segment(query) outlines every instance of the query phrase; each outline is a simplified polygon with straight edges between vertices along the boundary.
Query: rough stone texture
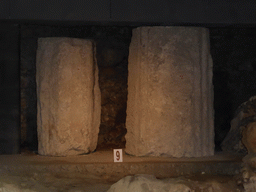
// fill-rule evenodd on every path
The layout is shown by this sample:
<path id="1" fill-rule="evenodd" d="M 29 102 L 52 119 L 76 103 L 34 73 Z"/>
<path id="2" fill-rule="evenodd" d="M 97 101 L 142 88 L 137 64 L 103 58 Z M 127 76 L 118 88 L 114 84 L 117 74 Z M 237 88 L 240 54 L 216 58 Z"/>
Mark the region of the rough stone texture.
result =
<path id="1" fill-rule="evenodd" d="M 234 118 L 231 122 L 231 128 L 228 134 L 224 140 L 221 145 L 223 151 L 246 154 L 247 150 L 245 149 L 247 148 L 249 153 L 254 152 L 256 152 L 256 147 L 254 141 L 256 140 L 255 136 L 256 135 L 252 133 L 255 132 L 256 124 L 256 96 L 253 96 L 247 101 L 241 104 L 237 110 Z"/>
<path id="2" fill-rule="evenodd" d="M 97 63 L 99 67 L 99 82 L 101 93 L 101 122 L 99 135 L 98 140 L 97 150 L 105 149 L 118 148 L 125 148 L 125 139 L 126 129 L 125 125 L 126 117 L 127 95 L 127 88 L 128 66 L 128 61 L 129 43 L 125 43 L 123 39 L 119 39 L 115 37 L 97 41 Z M 114 34 L 118 35 L 117 33 Z"/>
<path id="3" fill-rule="evenodd" d="M 126 115 L 127 93 L 127 79 L 128 71 L 126 70 L 121 70 L 125 67 L 127 69 L 127 65 L 124 67 L 123 64 L 118 67 L 99 67 L 99 81 L 101 92 L 101 122 L 99 135 L 97 149 L 110 148 L 125 148 L 125 138 L 126 130 L 125 125 Z"/>
<path id="4" fill-rule="evenodd" d="M 248 181 L 249 182 L 247 182 L 243 184 L 244 190 L 244 192 L 255 192 L 256 190 L 256 175 L 251 177 L 250 177 Z"/>
<path id="5" fill-rule="evenodd" d="M 69 37 L 87 39 L 95 39 L 97 50 L 97 64 L 99 67 L 99 77 L 102 100 L 104 101 L 101 112 L 102 116 L 98 142 L 98 146 L 102 148 L 112 148 L 110 147 L 124 148 L 125 144 L 124 136 L 126 132 L 125 124 L 126 114 L 127 91 L 128 61 L 128 56 L 132 27 L 96 26 L 77 26 L 71 27 L 59 26 L 21 25 L 20 29 L 21 43 L 20 50 L 21 86 L 21 150 L 29 149 L 30 150 L 37 151 L 37 121 L 36 82 L 36 58 L 37 40 L 41 37 Z"/>
<path id="6" fill-rule="evenodd" d="M 242 133 L 242 142 L 246 148 L 249 154 L 250 153 L 256 153 L 256 122 L 252 122 L 254 123 L 249 123 L 244 129 Z"/>
<path id="7" fill-rule="evenodd" d="M 133 155 L 142 156 L 152 155 L 153 156 L 160 156 L 164 155 L 176 157 L 188 157 L 209 156 L 214 154 L 213 101 L 212 68 L 212 60 L 209 51 L 209 42 L 207 29 L 203 28 L 177 27 L 142 27 L 133 30 L 133 34 L 129 52 L 128 79 L 128 97 L 126 126 L 127 130 L 126 141 L 126 152 Z"/>
<path id="8" fill-rule="evenodd" d="M 237 181 L 238 183 L 239 184 L 243 186 L 245 192 L 252 192 L 256 191 L 256 174 L 255 170 L 256 166 L 256 158 L 255 154 L 247 154 L 243 159 L 243 167 L 242 167 L 239 180 Z"/>
<path id="9" fill-rule="evenodd" d="M 119 191 L 126 192 L 163 192 L 195 192 L 199 191 L 210 192 L 219 192 L 236 191 L 240 191 L 238 187 L 233 183 L 230 182 L 228 183 L 222 181 L 218 181 L 213 179 L 207 179 L 202 182 L 198 176 L 199 181 L 182 177 L 174 178 L 158 179 L 153 175 L 136 175 L 134 176 L 128 176 L 120 180 L 116 183 L 112 185 L 110 189 L 106 192 L 121 192 Z"/>
<path id="10" fill-rule="evenodd" d="M 179 180 L 173 180 L 172 182 L 169 180 L 160 180 L 156 179 L 156 177 L 152 175 L 136 175 L 134 176 L 128 176 L 120 180 L 116 183 L 112 185 L 110 189 L 106 192 L 120 192 L 118 191 L 127 192 L 149 192 L 147 191 L 154 192 L 189 192 L 191 191 L 190 187 L 183 183 Z"/>
<path id="11" fill-rule="evenodd" d="M 37 72 L 36 76 L 37 84 L 38 110 L 37 123 L 38 121 L 38 153 L 42 155 L 60 156 L 75 155 L 93 152 L 96 148 L 100 122 L 100 92 L 98 82 L 98 71 L 95 56 L 94 43 L 89 40 L 83 40 L 68 38 L 41 38 L 38 40 L 37 63 Z"/>

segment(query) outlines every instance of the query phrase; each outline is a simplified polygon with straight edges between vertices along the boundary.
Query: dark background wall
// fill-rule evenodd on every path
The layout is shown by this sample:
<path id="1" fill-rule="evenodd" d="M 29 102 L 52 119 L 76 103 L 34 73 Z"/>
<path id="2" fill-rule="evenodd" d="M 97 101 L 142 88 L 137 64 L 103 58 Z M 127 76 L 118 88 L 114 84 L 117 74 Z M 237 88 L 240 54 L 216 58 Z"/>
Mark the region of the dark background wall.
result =
<path id="1" fill-rule="evenodd" d="M 157 1 L 153 0 L 142 1 L 138 0 L 93 0 L 65 0 L 61 1 L 57 0 L 40 1 L 22 0 L 0 0 L 0 19 L 13 21 L 22 20 L 26 20 L 30 22 L 43 21 L 59 21 L 70 22 L 70 24 L 77 22 L 83 23 L 88 22 L 114 23 L 121 24 L 125 22 L 130 23 L 150 23 L 167 25 L 192 24 L 223 24 L 227 25 L 242 24 L 255 24 L 256 22 L 255 12 L 256 6 L 256 2 L 251 0 L 236 1 L 228 0 L 216 0 L 212 1 L 198 0 L 178 0 L 161 0 Z"/>
<path id="2" fill-rule="evenodd" d="M 211 48 L 214 64 L 214 75 L 213 79 L 215 90 L 215 140 L 217 149 L 230 127 L 230 120 L 234 117 L 234 112 L 240 104 L 256 94 L 255 81 L 255 70 L 256 34 L 255 30 L 256 24 L 256 1 L 245 0 L 241 1 L 220 0 L 212 1 L 197 0 L 193 1 L 187 0 L 175 1 L 163 0 L 159 1 L 151 0 L 146 1 L 132 0 L 128 1 L 124 0 L 68 0 L 64 1 L 52 0 L 47 1 L 15 0 L 1 0 L 0 5 L 0 129 L 0 153 L 18 153 L 20 146 L 28 147 L 32 150 L 37 150 L 36 111 L 35 57 L 38 37 L 61 37 L 92 38 L 97 41 L 98 51 L 98 62 L 100 70 L 100 84 L 103 95 L 102 118 L 99 140 L 99 147 L 112 146 L 123 147 L 125 143 L 125 116 L 127 88 L 127 60 L 132 28 L 138 26 L 147 25 L 180 26 L 197 26 L 210 27 Z"/>
<path id="3" fill-rule="evenodd" d="M 218 150 L 220 144 L 226 135 L 230 128 L 230 121 L 234 118 L 237 108 L 251 97 L 256 95 L 256 28 L 210 28 L 211 46 L 211 50 L 214 66 L 213 70 L 214 96 L 215 120 L 215 137 L 216 147 Z"/>
<path id="4" fill-rule="evenodd" d="M 0 28 L 0 154 L 5 153 L 10 154 L 15 153 L 19 153 L 20 147 L 20 112 L 19 114 L 20 106 L 20 100 L 19 81 L 20 77 L 19 64 L 19 25 L 4 25 L 2 24 Z"/>

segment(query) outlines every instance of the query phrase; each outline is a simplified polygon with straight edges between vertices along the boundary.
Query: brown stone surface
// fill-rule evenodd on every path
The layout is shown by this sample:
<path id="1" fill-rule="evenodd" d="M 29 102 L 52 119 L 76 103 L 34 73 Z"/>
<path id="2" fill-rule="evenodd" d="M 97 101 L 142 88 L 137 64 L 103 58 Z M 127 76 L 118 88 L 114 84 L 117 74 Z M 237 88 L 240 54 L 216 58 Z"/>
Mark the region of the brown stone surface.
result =
<path id="1" fill-rule="evenodd" d="M 37 63 L 37 72 L 36 76 L 37 82 L 38 112 L 38 153 L 42 155 L 60 156 L 75 155 L 93 152 L 96 148 L 100 122 L 100 92 L 98 82 L 98 71 L 95 56 L 94 43 L 89 40 L 66 38 L 41 38 L 38 40 Z"/>
<path id="2" fill-rule="evenodd" d="M 208 191 L 202 189 L 203 185 L 206 188 L 212 186 L 213 182 L 223 187 L 230 186 L 223 192 L 238 191 L 231 186 L 236 184 L 232 176 L 240 170 L 241 161 L 241 157 L 237 156 L 232 156 L 225 154 L 219 154 L 212 157 L 188 158 L 183 158 L 179 159 L 175 158 L 151 157 L 136 157 L 123 154 L 124 163 L 113 163 L 113 151 L 95 151 L 97 152 L 86 155 L 63 157 L 52 157 L 23 153 L 19 155 L 0 155 L 0 191 L 37 191 L 56 192 L 63 191 L 72 192 L 70 191 L 106 192 L 111 186 L 115 182 L 127 176 L 131 176 L 137 174 L 148 174 L 153 175 L 159 179 L 181 177 L 197 188 L 194 192 L 201 191 Z M 216 189 L 217 192 L 222 191 Z"/>
<path id="3" fill-rule="evenodd" d="M 202 181 L 198 178 L 198 180 L 194 180 L 194 178 L 185 178 L 183 177 L 173 178 L 157 179 L 154 175 L 140 174 L 141 175 L 128 176 L 120 180 L 111 186 L 107 192 L 115 192 L 119 191 L 126 192 L 148 192 L 146 191 L 155 192 L 197 192 L 201 191 L 208 192 L 215 192 L 240 191 L 239 187 L 234 182 L 222 180 L 221 182 L 211 178 L 211 179 L 207 178 Z"/>
<path id="4" fill-rule="evenodd" d="M 214 136 L 213 113 L 213 96 L 212 73 L 212 60 L 209 51 L 209 41 L 207 29 L 203 28 L 181 27 L 142 27 L 134 29 L 130 47 L 129 58 L 127 117 L 126 122 L 127 133 L 126 138 L 126 153 L 138 156 L 157 156 L 190 157 L 209 156 L 214 154 Z"/>
<path id="5" fill-rule="evenodd" d="M 256 164 L 256 157 L 255 153 L 251 153 L 247 155 L 243 158 L 243 161 L 242 168 L 239 175 L 238 175 L 239 180 L 238 180 L 241 185 L 243 185 L 244 191 L 247 192 L 252 192 L 256 191 L 256 170 L 255 172 Z"/>
<path id="6" fill-rule="evenodd" d="M 102 116 L 98 142 L 98 147 L 105 148 L 123 148 L 125 145 L 125 141 L 124 136 L 126 132 L 125 124 L 126 114 L 127 89 L 128 63 L 128 55 L 132 29 L 131 27 L 103 26 L 78 26 L 70 27 L 31 25 L 21 25 L 20 32 L 21 39 L 20 40 L 20 49 L 21 88 L 21 97 L 22 101 L 21 112 L 21 148 L 29 148 L 30 150 L 37 151 L 37 123 L 36 78 L 36 59 L 37 41 L 39 37 L 71 37 L 85 39 L 92 39 L 96 42 L 97 60 L 97 64 L 99 67 L 99 80 L 102 100 L 108 101 L 103 103 L 101 112 Z"/>
<path id="7" fill-rule="evenodd" d="M 246 148 L 249 154 L 250 153 L 256 153 L 256 122 L 251 122 L 253 123 L 248 124 L 244 129 L 242 133 L 242 142 Z"/>
<path id="8" fill-rule="evenodd" d="M 221 145 L 222 145 L 222 150 L 230 152 L 246 154 L 247 152 L 252 153 L 256 152 L 256 145 L 255 147 L 256 139 L 255 133 L 256 131 L 256 96 L 253 96 L 247 101 L 241 104 L 236 111 L 236 112 L 235 116 L 231 122 L 231 127 L 229 132 L 224 140 Z"/>
<path id="9" fill-rule="evenodd" d="M 120 180 L 111 186 L 111 188 L 106 192 L 115 192 L 119 191 L 126 192 L 135 192 L 133 191 L 139 192 L 143 192 L 150 191 L 155 192 L 160 191 L 177 192 L 188 192 L 192 191 L 188 182 L 184 179 L 177 178 L 173 179 L 169 179 L 161 180 L 157 179 L 154 175 L 150 175 L 142 174 L 140 175 L 128 176 Z"/>
<path id="10" fill-rule="evenodd" d="M 125 138 L 126 130 L 125 126 L 126 116 L 127 94 L 128 61 L 129 46 L 131 35 L 123 32 L 127 30 L 123 28 L 114 33 L 115 27 L 111 28 L 111 27 L 101 31 L 108 34 L 105 38 L 96 40 L 97 48 L 97 62 L 99 69 L 99 84 L 101 92 L 101 122 L 98 140 L 97 150 L 106 149 L 116 149 L 125 147 Z"/>
<path id="11" fill-rule="evenodd" d="M 127 74 L 128 74 L 127 70 L 124 72 L 122 72 L 122 68 L 116 67 L 99 67 L 99 81 L 101 92 L 101 122 L 99 135 L 97 149 L 125 148 L 125 138 L 126 130 L 125 125 L 126 115 L 127 93 Z"/>

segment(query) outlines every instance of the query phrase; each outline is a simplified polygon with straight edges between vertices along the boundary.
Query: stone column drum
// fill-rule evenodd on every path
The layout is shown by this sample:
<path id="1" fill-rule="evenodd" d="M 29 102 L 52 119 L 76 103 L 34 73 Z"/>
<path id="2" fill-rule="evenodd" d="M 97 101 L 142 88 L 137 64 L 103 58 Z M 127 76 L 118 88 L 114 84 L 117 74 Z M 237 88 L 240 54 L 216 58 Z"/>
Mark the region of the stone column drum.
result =
<path id="1" fill-rule="evenodd" d="M 38 44 L 36 68 L 37 94 L 37 106 L 38 110 L 37 114 L 38 138 L 38 152 L 40 155 L 59 156 L 77 155 L 91 152 L 96 149 L 100 122 L 101 105 L 100 104 L 100 92 L 98 82 L 98 70 L 95 58 L 94 42 L 88 40 L 69 38 L 39 38 Z"/>
<path id="2" fill-rule="evenodd" d="M 130 48 L 129 56 L 128 97 L 126 126 L 127 130 L 126 141 L 126 153 L 138 156 L 161 156 L 184 157 L 191 157 L 210 156 L 214 154 L 213 92 L 212 77 L 212 60 L 210 56 L 208 30 L 204 28 L 188 27 L 142 27 L 134 29 Z"/>

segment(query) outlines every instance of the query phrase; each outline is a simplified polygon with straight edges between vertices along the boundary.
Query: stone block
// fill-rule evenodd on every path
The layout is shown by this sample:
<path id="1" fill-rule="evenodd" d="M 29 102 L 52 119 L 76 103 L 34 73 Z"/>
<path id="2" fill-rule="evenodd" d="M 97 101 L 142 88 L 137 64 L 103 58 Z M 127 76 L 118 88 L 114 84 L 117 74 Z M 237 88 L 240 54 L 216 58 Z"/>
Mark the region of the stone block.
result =
<path id="1" fill-rule="evenodd" d="M 209 39 L 208 30 L 204 28 L 188 27 L 140 27 L 133 30 L 133 34 L 130 47 L 129 59 L 127 115 L 126 124 L 127 131 L 126 140 L 126 153 L 138 156 L 158 156 L 191 157 L 210 156 L 214 154 L 213 92 L 212 77 L 212 61 L 209 49 Z"/>
<path id="2" fill-rule="evenodd" d="M 91 152 L 96 149 L 99 129 L 101 108 L 100 103 L 100 92 L 98 82 L 98 70 L 96 61 L 94 44 L 91 40 L 87 40 L 70 38 L 39 38 L 38 43 L 36 70 L 37 92 L 37 106 L 38 110 L 37 115 L 38 137 L 38 152 L 40 155 L 59 156 L 77 155 Z"/>
<path id="3" fill-rule="evenodd" d="M 254 123 L 249 123 L 244 129 L 242 134 L 243 138 L 242 136 L 242 142 L 246 148 L 249 154 L 250 153 L 254 153 L 255 155 L 256 151 L 256 122 L 252 122 Z"/>
<path id="4" fill-rule="evenodd" d="M 185 192 L 192 191 L 192 190 L 189 186 L 189 182 L 185 181 L 184 179 L 176 178 L 172 179 L 168 178 L 164 180 L 157 179 L 154 175 L 150 175 L 142 174 L 140 175 L 128 176 L 124 178 L 123 178 L 111 186 L 111 188 L 106 192 L 115 192 L 119 191 L 126 192 L 148 192 L 146 191 L 155 192 L 163 191 L 174 192 Z"/>
<path id="5" fill-rule="evenodd" d="M 252 153 L 256 153 L 256 148 L 255 144 L 256 138 L 255 134 L 256 132 L 256 96 L 252 96 L 249 100 L 241 104 L 238 108 L 235 113 L 235 115 L 231 122 L 231 127 L 227 135 L 223 141 L 221 145 L 223 151 L 225 151 L 240 154 Z"/>

